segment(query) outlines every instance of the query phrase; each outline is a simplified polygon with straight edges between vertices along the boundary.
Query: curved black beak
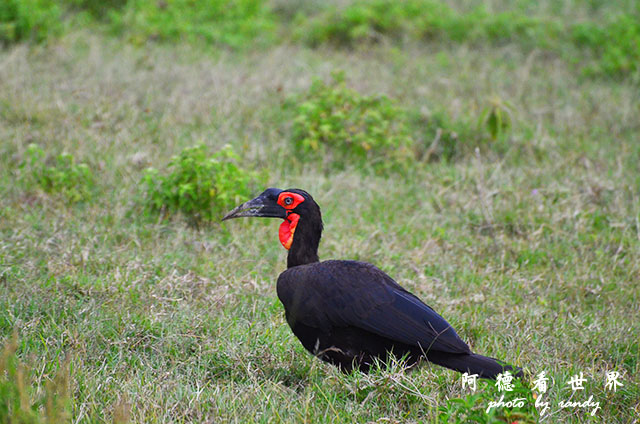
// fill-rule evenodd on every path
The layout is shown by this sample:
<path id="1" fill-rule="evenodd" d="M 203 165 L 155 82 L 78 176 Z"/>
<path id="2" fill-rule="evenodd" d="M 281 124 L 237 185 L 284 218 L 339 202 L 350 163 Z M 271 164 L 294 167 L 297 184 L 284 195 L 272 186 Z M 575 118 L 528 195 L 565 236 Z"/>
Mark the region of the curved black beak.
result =
<path id="1" fill-rule="evenodd" d="M 238 206 L 225 215 L 222 219 L 222 221 L 235 218 L 246 217 L 269 217 L 286 219 L 286 209 L 277 203 L 278 197 L 282 190 L 275 188 L 269 188 L 255 198 Z"/>

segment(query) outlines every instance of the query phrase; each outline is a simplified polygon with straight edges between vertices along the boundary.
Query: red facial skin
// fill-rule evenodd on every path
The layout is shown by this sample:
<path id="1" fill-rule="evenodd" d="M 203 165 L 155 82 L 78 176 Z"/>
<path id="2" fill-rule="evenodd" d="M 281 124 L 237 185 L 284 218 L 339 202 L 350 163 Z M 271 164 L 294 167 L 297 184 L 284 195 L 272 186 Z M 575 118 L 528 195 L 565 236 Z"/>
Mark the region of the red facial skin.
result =
<path id="1" fill-rule="evenodd" d="M 292 210 L 296 208 L 301 203 L 306 199 L 300 194 L 288 192 L 282 192 L 279 196 L 277 203 L 287 210 L 287 217 L 281 225 L 279 229 L 279 238 L 281 243 L 286 250 L 290 249 L 297 224 L 300 217 L 298 214 L 292 213 Z"/>

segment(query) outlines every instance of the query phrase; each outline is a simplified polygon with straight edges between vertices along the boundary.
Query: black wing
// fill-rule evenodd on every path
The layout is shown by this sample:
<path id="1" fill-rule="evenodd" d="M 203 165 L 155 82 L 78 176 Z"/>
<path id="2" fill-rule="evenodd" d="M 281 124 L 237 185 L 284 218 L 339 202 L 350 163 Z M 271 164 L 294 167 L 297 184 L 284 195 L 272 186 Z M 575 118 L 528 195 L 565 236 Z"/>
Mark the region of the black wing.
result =
<path id="1" fill-rule="evenodd" d="M 335 327 L 352 327 L 359 328 L 392 340 L 415 346 L 419 346 L 426 352 L 433 350 L 450 353 L 470 353 L 470 349 L 459 337 L 451 326 L 430 307 L 408 292 L 382 271 L 370 264 L 352 261 L 326 261 L 291 268 L 281 274 L 278 280 L 278 295 L 287 312 L 287 319 L 292 326 L 296 322 L 327 331 Z"/>

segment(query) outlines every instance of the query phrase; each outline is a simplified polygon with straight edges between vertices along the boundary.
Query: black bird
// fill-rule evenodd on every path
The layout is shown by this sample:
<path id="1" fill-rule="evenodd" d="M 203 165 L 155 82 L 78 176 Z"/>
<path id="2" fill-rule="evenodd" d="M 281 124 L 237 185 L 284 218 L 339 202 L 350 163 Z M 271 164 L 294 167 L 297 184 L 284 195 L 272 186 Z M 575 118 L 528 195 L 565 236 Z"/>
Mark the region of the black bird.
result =
<path id="1" fill-rule="evenodd" d="M 269 188 L 257 197 L 235 208 L 226 215 L 223 220 L 242 217 L 270 217 L 283 219 L 279 232 L 280 243 L 288 250 L 287 270 L 280 274 L 277 284 L 277 294 L 284 307 L 288 324 L 307 350 L 322 360 L 333 364 L 347 372 L 355 368 L 367 372 L 378 358 L 384 366 L 391 355 L 404 359 L 408 365 L 414 365 L 422 358 L 439 365 L 461 372 L 467 372 L 485 378 L 495 378 L 500 373 L 507 370 L 520 376 L 522 371 L 488 357 L 474 354 L 445 319 L 375 266 L 364 262 L 338 260 L 320 261 L 317 252 L 323 228 L 320 208 L 308 193 L 299 189 L 284 190 Z"/>

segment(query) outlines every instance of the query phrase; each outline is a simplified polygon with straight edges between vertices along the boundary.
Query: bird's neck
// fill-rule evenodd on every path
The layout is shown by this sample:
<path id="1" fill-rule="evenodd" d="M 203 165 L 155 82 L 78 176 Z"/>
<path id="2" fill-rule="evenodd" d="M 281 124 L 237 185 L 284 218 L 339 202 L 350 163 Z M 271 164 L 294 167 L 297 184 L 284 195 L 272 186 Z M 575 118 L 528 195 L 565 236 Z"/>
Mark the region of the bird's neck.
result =
<path id="1" fill-rule="evenodd" d="M 313 249 L 307 246 L 298 249 L 294 249 L 293 246 L 289 251 L 287 261 L 287 267 L 290 268 L 301 265 L 317 262 L 319 261 L 319 257 L 317 253 L 317 247 Z"/>
<path id="2" fill-rule="evenodd" d="M 317 262 L 319 261 L 318 248 L 321 237 L 322 229 L 322 223 L 321 219 L 317 220 L 305 220 L 303 217 L 298 223 L 288 255 L 287 262 L 287 267 L 290 268 L 301 265 Z"/>

